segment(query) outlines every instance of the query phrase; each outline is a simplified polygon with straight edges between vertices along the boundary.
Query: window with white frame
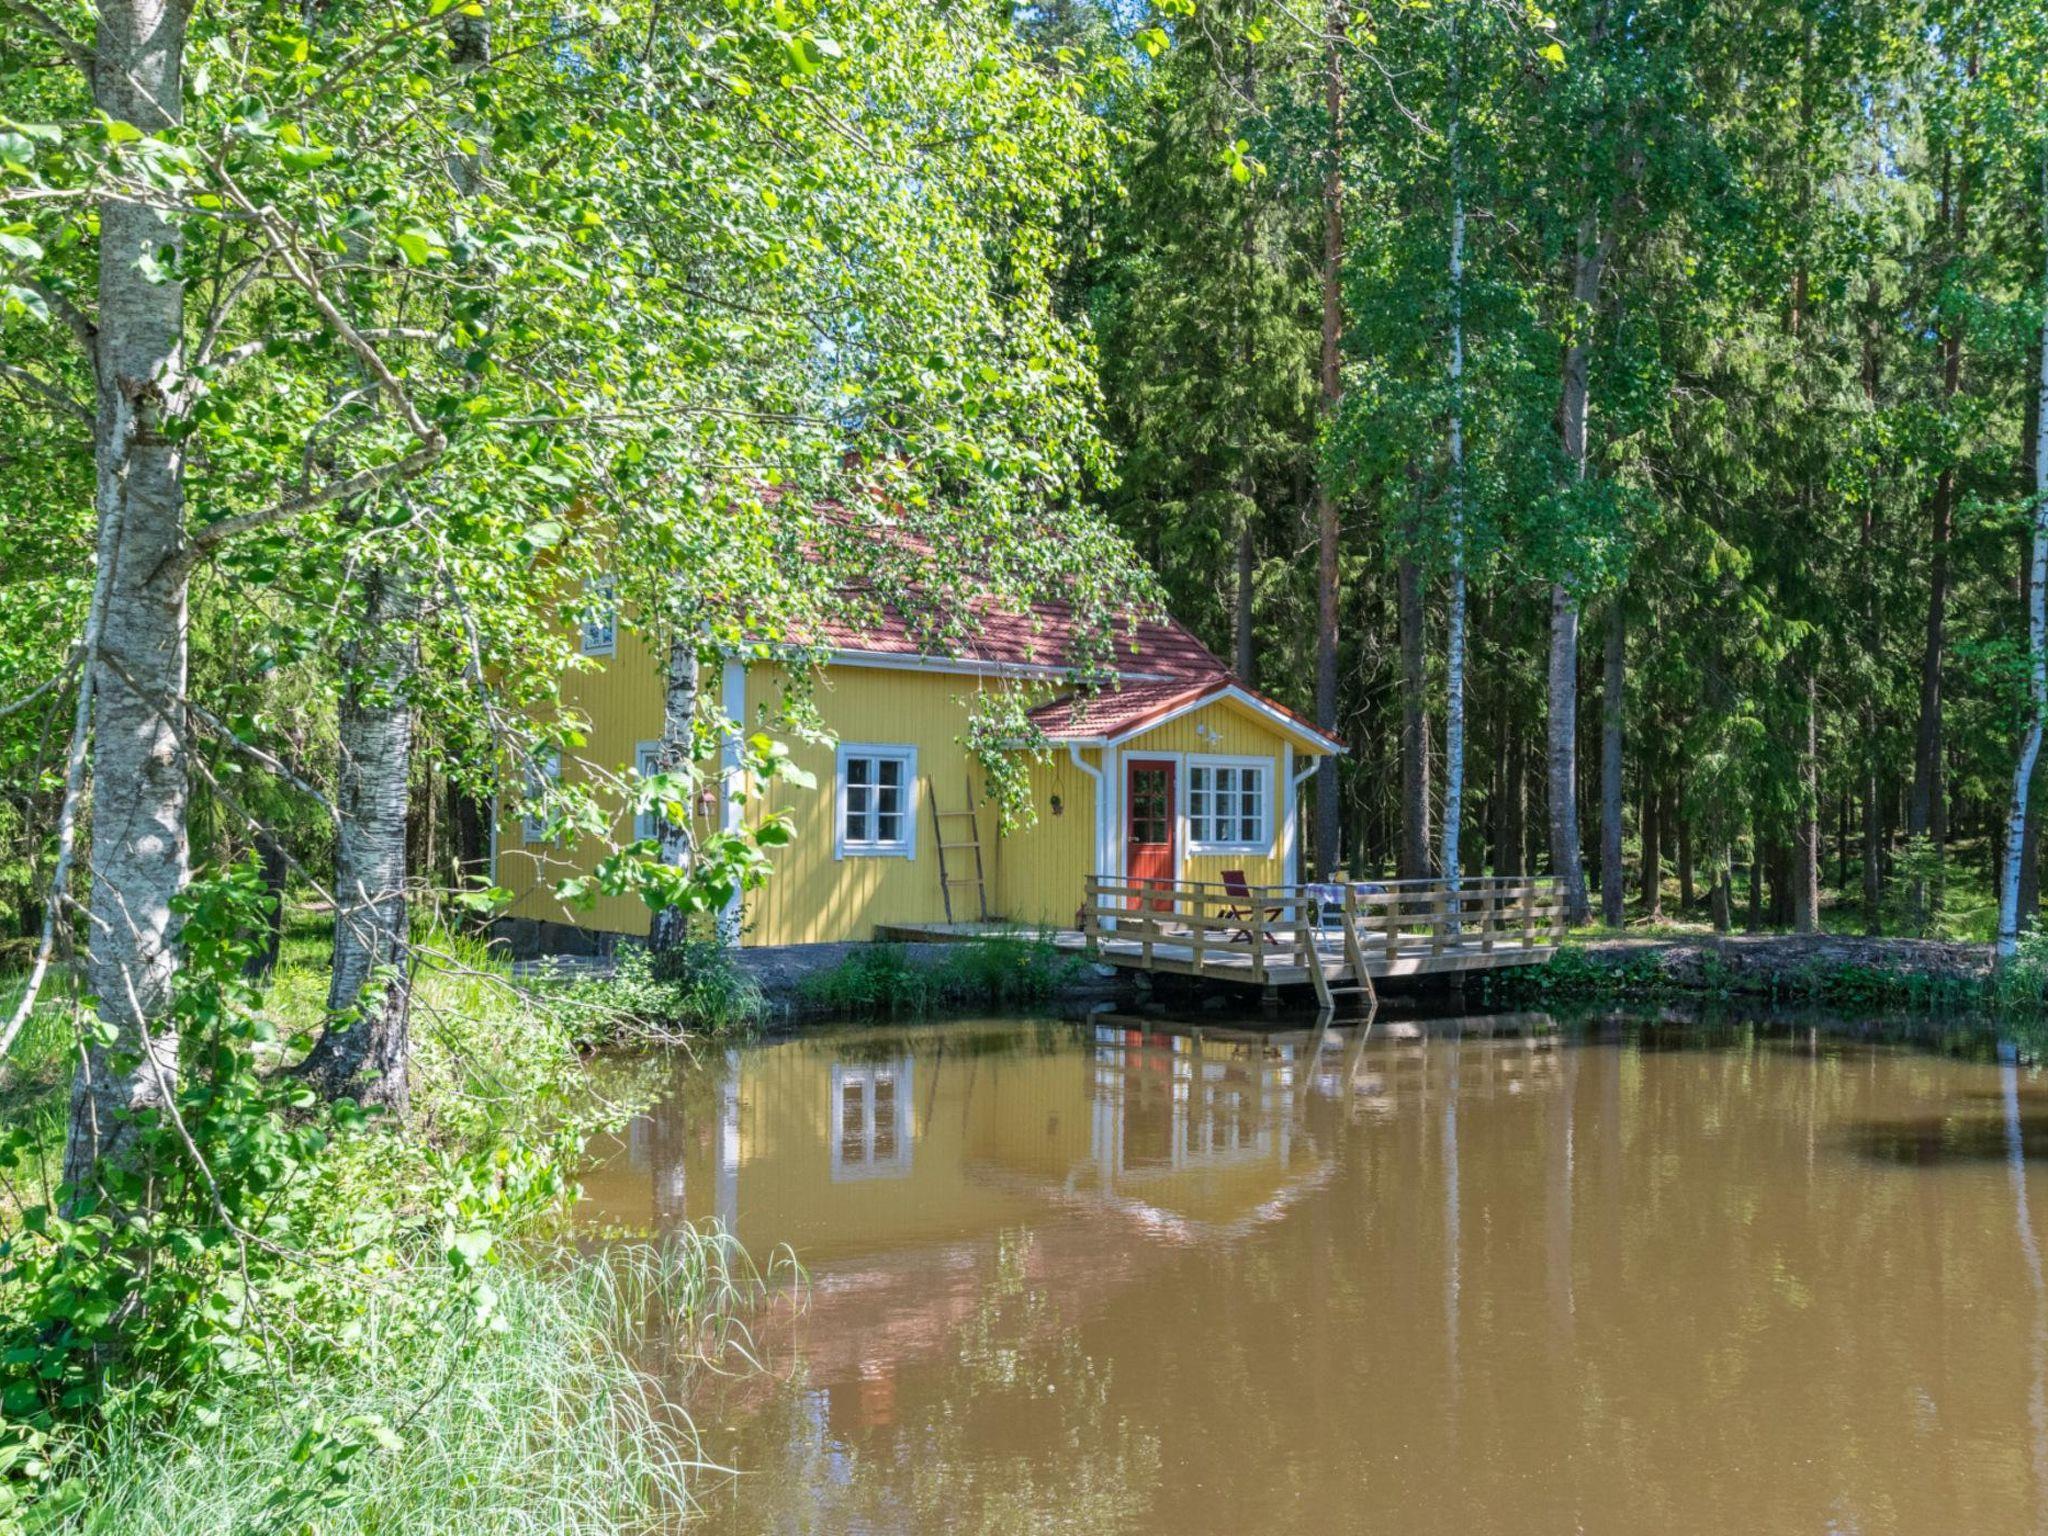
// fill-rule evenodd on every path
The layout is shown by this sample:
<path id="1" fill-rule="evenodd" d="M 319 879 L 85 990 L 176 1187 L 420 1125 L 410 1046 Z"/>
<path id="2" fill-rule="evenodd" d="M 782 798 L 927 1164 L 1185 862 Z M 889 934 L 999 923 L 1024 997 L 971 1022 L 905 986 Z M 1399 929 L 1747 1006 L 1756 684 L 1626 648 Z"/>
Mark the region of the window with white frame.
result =
<path id="1" fill-rule="evenodd" d="M 561 775 L 561 757 L 559 747 L 543 746 L 535 749 L 529 758 L 524 771 L 525 794 L 530 806 L 524 815 L 522 827 L 524 840 L 529 843 L 542 842 L 545 826 L 545 817 L 536 803 L 545 795 L 550 785 L 559 782 Z"/>
<path id="2" fill-rule="evenodd" d="M 1272 764 L 1269 759 L 1190 758 L 1188 765 L 1188 813 L 1190 846 L 1198 850 L 1265 852 L 1271 845 Z"/>
<path id="3" fill-rule="evenodd" d="M 586 611 L 580 627 L 580 645 L 583 654 L 593 656 L 612 656 L 616 648 L 617 610 L 614 578 L 606 576 L 591 583 L 586 594 Z"/>
<path id="4" fill-rule="evenodd" d="M 841 743 L 837 755 L 837 851 L 839 855 L 914 857 L 914 822 L 912 810 L 916 757 L 915 747 Z"/>
<path id="5" fill-rule="evenodd" d="M 636 746 L 635 765 L 637 777 L 643 781 L 659 772 L 662 744 L 661 740 L 641 741 Z M 636 814 L 633 836 L 638 840 L 650 840 L 659 838 L 663 811 L 658 805 L 652 805 Z"/>

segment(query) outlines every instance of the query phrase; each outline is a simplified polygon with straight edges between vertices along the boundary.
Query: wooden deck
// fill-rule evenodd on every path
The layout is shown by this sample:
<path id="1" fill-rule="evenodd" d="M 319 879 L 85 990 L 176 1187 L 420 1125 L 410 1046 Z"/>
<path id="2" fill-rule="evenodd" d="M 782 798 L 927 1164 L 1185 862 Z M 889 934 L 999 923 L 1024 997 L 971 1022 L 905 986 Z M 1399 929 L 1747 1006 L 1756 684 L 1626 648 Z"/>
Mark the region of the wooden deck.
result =
<path id="1" fill-rule="evenodd" d="M 1263 987 L 1309 985 L 1326 1006 L 1346 994 L 1369 993 L 1376 979 L 1458 973 L 1543 963 L 1553 955 L 1564 924 L 1562 894 L 1555 880 L 1522 875 L 1464 878 L 1455 892 L 1443 881 L 1260 886 L 1235 895 L 1216 883 L 1092 879 L 1087 883 L 1082 928 L 1043 935 L 1059 947 L 1087 951 L 1108 965 Z M 898 942 L 968 941 L 1020 930 L 997 922 L 884 926 L 876 936 Z"/>

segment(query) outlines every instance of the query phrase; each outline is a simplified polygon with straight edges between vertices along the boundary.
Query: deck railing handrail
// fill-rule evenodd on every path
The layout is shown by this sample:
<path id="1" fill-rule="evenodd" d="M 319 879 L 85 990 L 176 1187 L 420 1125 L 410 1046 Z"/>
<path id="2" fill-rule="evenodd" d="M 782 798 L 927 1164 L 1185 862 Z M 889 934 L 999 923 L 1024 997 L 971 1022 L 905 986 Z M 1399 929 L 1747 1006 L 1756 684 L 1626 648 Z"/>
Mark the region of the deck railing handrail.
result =
<path id="1" fill-rule="evenodd" d="M 1563 886 L 1554 875 L 1463 876 L 1455 887 L 1447 880 L 1304 882 L 1256 885 L 1148 876 L 1090 876 L 1080 913 L 1085 936 L 1098 946 L 1114 942 L 1118 953 L 1141 964 L 1265 982 L 1276 968 L 1321 977 L 1323 965 L 1341 948 L 1340 971 L 1371 967 L 1491 964 L 1499 954 L 1526 955 L 1554 944 L 1563 931 Z"/>

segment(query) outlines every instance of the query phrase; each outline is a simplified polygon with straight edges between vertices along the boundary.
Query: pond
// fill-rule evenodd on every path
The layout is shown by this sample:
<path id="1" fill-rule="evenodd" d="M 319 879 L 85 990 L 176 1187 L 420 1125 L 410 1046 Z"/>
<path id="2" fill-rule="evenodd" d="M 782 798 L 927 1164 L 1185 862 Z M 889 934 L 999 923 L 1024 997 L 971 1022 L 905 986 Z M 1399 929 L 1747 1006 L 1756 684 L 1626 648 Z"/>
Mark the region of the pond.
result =
<path id="1" fill-rule="evenodd" d="M 694 1403 L 707 1452 L 738 1473 L 707 1487 L 705 1529 L 740 1532 L 1373 1532 L 2004 1533 L 2048 1528 L 2048 1300 L 2041 1248 L 2048 1209 L 2048 1081 L 2029 1068 L 1783 1029 L 1671 1030 L 1623 1017 L 1560 1033 L 1544 1014 L 1316 1032 L 1169 1025 L 1154 1019 L 970 1022 L 824 1033 L 709 1056 L 585 1180 L 592 1219 L 639 1228 L 722 1217 L 757 1255 L 788 1243 L 809 1272 L 807 1306 L 763 1331 L 771 1373 L 717 1382 Z"/>

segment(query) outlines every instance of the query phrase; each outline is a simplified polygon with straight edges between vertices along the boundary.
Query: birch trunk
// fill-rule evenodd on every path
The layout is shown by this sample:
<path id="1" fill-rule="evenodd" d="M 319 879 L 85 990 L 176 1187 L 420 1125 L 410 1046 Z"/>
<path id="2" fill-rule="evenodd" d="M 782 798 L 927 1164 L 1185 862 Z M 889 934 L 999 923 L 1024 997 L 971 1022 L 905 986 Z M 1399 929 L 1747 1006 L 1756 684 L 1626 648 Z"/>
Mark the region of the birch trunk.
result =
<path id="1" fill-rule="evenodd" d="M 1578 925 L 1591 919 L 1579 827 L 1577 758 L 1579 609 L 1577 599 L 1565 582 L 1553 584 L 1548 679 L 1549 836 L 1552 871 L 1563 882 L 1567 923 Z M 1599 296 L 1612 236 L 1602 232 L 1597 214 L 1589 209 L 1580 222 L 1574 272 L 1572 337 L 1565 354 L 1561 417 L 1564 448 L 1582 484 L 1590 474 L 1588 434 L 1591 341 L 1587 330 Z"/>
<path id="2" fill-rule="evenodd" d="M 420 604 L 402 557 L 370 569 L 361 582 L 360 636 L 344 659 L 347 675 L 338 720 L 337 842 L 334 893 L 336 904 L 327 1025 L 297 1072 L 326 1098 L 351 1094 L 403 1118 L 409 1108 L 410 1020 L 413 964 L 409 941 L 408 860 L 414 714 L 409 691 L 418 662 L 412 630 Z M 482 15 L 462 17 L 449 28 L 454 73 L 464 80 L 489 63 L 489 22 Z M 480 153 L 451 148 L 445 160 L 448 174 L 463 196 L 474 196 L 481 181 Z M 453 126 L 459 139 L 467 120 L 458 113 Z"/>
<path id="3" fill-rule="evenodd" d="M 2028 588 L 2029 718 L 2014 775 L 2011 805 L 2007 819 L 1996 947 L 2001 961 L 2016 954 L 2021 923 L 2020 891 L 2025 853 L 2029 792 L 2042 745 L 2044 716 L 2048 716 L 2048 300 L 2044 300 L 2034 442 L 2034 502 Z M 2042 181 L 2044 227 L 2048 227 L 2048 159 L 2044 159 Z"/>
<path id="4" fill-rule="evenodd" d="M 1398 626 L 1402 676 L 1401 777 L 1402 817 L 1397 871 L 1402 879 L 1425 879 L 1431 875 L 1430 725 L 1428 717 L 1425 619 L 1423 581 L 1420 567 L 1412 557 L 1403 555 L 1397 563 Z"/>
<path id="5" fill-rule="evenodd" d="M 1333 3 L 1327 7 L 1326 22 L 1330 38 L 1325 57 L 1325 105 L 1328 122 L 1327 160 L 1322 192 L 1324 240 L 1321 286 L 1322 311 L 1319 380 L 1320 408 L 1325 421 L 1334 416 L 1341 396 L 1340 348 L 1342 329 L 1341 265 L 1344 248 L 1342 158 L 1344 91 L 1341 62 L 1348 14 L 1344 5 Z M 1338 684 L 1339 549 L 1338 511 L 1326 467 L 1319 467 L 1315 502 L 1319 545 L 1316 668 L 1316 723 L 1327 732 L 1337 730 Z M 1342 807 L 1336 755 L 1321 758 L 1316 775 L 1316 855 L 1319 873 L 1328 876 L 1340 865 Z"/>
<path id="6" fill-rule="evenodd" d="M 177 925 L 169 904 L 188 879 L 188 769 L 180 719 L 187 674 L 187 581 L 183 560 L 183 445 L 172 418 L 183 389 L 184 284 L 175 277 L 152 281 L 143 268 L 180 244 L 179 228 L 151 209 L 111 193 L 101 198 L 96 353 L 97 392 L 94 435 L 98 561 L 105 587 L 98 641 L 87 661 L 92 699 L 92 826 L 88 979 L 106 1032 L 88 1039 L 73 1078 L 62 1178 L 81 1194 L 106 1173 L 132 1168 L 139 1112 L 165 1104 L 176 1083 L 177 1045 L 168 1020 Z M 182 57 L 189 15 L 183 0 L 105 0 L 99 10 L 91 88 L 97 110 L 153 134 L 181 119 Z"/>
<path id="7" fill-rule="evenodd" d="M 1600 881 L 1603 924 L 1618 929 L 1625 924 L 1624 817 L 1624 687 L 1626 652 L 1625 615 L 1620 595 L 1617 591 L 1606 629 L 1602 705 L 1601 858 Z"/>
<path id="8" fill-rule="evenodd" d="M 665 688 L 663 729 L 657 767 L 661 773 L 681 774 L 687 771 L 695 759 L 695 724 L 700 702 L 701 666 L 695 635 L 672 640 Z M 654 913 L 650 930 L 650 949 L 657 955 L 679 951 L 689 939 L 689 911 L 677 908 L 665 908 Z M 686 870 L 692 861 L 693 843 L 688 818 L 676 822 L 665 815 L 659 819 L 660 862 L 668 868 Z"/>
<path id="9" fill-rule="evenodd" d="M 409 1022 L 411 990 L 407 853 L 413 711 L 408 694 L 417 662 L 410 631 L 417 605 L 403 568 L 374 569 L 363 578 L 362 634 L 343 657 L 347 673 L 338 721 L 337 836 L 334 895 L 336 903 L 327 1025 L 297 1073 L 325 1097 L 355 1096 L 403 1118 L 409 1107 Z"/>
<path id="10" fill-rule="evenodd" d="M 1459 134 L 1459 96 L 1460 70 L 1458 18 L 1454 11 L 1451 30 L 1449 164 L 1452 197 L 1449 265 L 1450 358 L 1448 367 L 1451 404 L 1448 431 L 1449 481 L 1448 537 L 1449 557 L 1446 650 L 1447 693 L 1445 743 L 1445 788 L 1440 865 L 1452 894 L 1462 889 L 1460 847 L 1466 759 L 1466 645 L 1467 591 L 1462 390 L 1464 370 L 1463 294 L 1466 217 L 1462 191 Z"/>

